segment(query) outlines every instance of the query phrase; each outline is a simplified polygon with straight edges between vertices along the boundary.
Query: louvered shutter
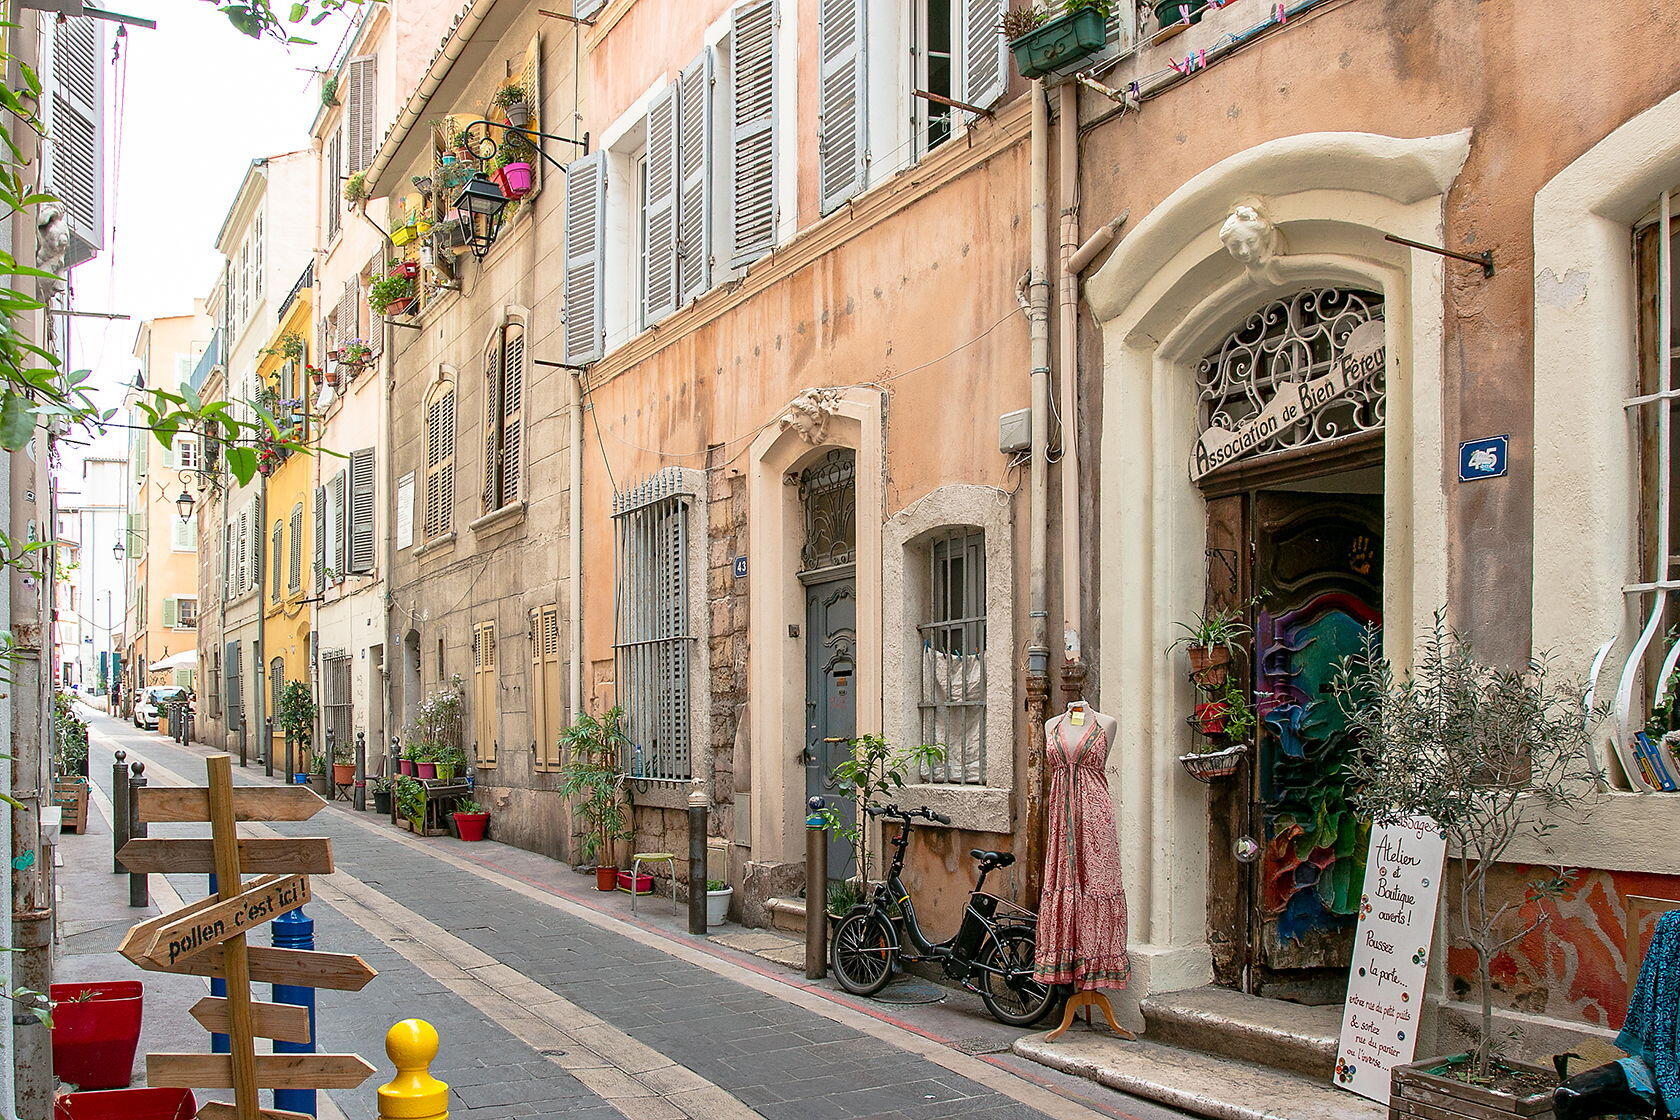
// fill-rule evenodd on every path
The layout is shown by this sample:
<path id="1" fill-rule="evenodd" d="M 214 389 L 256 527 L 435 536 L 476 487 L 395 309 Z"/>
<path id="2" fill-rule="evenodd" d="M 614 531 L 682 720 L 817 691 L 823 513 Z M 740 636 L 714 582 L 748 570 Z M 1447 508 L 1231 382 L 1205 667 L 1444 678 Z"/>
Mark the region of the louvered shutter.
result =
<path id="1" fill-rule="evenodd" d="M 539 757 L 544 759 L 552 766 L 561 763 L 558 739 L 563 720 L 562 691 L 560 677 L 559 617 L 557 604 L 540 608 L 537 650 L 542 669 L 543 689 L 543 721 L 546 729 L 545 738 Z"/>
<path id="2" fill-rule="evenodd" d="M 236 523 L 223 523 L 222 529 L 223 541 L 223 561 L 222 578 L 224 599 L 230 600 L 238 594 L 237 579 L 237 534 Z"/>
<path id="3" fill-rule="evenodd" d="M 340 577 L 348 570 L 348 525 L 346 484 L 348 471 L 341 469 L 329 483 L 329 515 L 330 553 L 329 564 Z"/>
<path id="4" fill-rule="evenodd" d="M 243 511 L 238 515 L 237 528 L 237 557 L 236 594 L 241 594 L 251 586 L 249 570 L 250 554 L 249 536 L 250 522 L 249 512 Z"/>
<path id="5" fill-rule="evenodd" d="M 820 107 L 819 111 L 818 150 L 822 212 L 827 213 L 864 187 L 867 163 L 867 70 L 863 44 L 866 38 L 866 0 L 821 0 L 818 34 Z"/>
<path id="6" fill-rule="evenodd" d="M 314 549 L 315 583 L 317 594 L 324 589 L 326 582 L 327 559 L 326 548 L 327 535 L 326 530 L 326 487 L 317 485 L 314 490 Z"/>
<path id="7" fill-rule="evenodd" d="M 329 243 L 336 239 L 341 229 L 342 211 L 345 204 L 343 197 L 343 166 L 345 125 L 341 123 L 334 131 L 326 145 L 325 162 L 327 175 L 325 207 L 328 219 L 327 239 Z"/>
<path id="8" fill-rule="evenodd" d="M 478 764 L 482 766 L 495 766 L 497 759 L 497 710 L 495 626 L 493 622 L 483 622 L 477 627 L 475 633 L 475 698 L 477 737 L 476 751 Z"/>
<path id="9" fill-rule="evenodd" d="M 358 319 L 357 312 L 358 282 L 353 278 L 346 282 L 345 288 L 333 313 L 336 335 L 334 342 L 335 347 L 341 347 L 352 338 L 358 337 Z"/>
<path id="10" fill-rule="evenodd" d="M 574 0 L 573 9 L 574 16 L 580 20 L 592 18 L 604 5 L 605 0 Z"/>
<path id="11" fill-rule="evenodd" d="M 300 591 L 302 586 L 302 557 L 303 547 L 302 542 L 304 523 L 303 508 L 301 504 L 295 505 L 291 514 L 290 527 L 291 533 L 289 559 L 289 573 L 288 587 L 291 592 L 296 593 Z"/>
<path id="12" fill-rule="evenodd" d="M 546 691 L 547 684 L 542 653 L 541 632 L 542 612 L 539 608 L 528 611 L 528 631 L 531 653 L 530 696 L 530 710 L 535 763 L 538 769 L 545 768 L 549 763 Z"/>
<path id="13" fill-rule="evenodd" d="M 250 558 L 247 573 L 247 589 L 256 588 L 262 580 L 262 565 L 264 561 L 264 550 L 265 536 L 261 527 L 259 500 L 254 498 L 250 505 L 249 530 L 249 542 Z"/>
<path id="14" fill-rule="evenodd" d="M 777 163 L 774 139 L 775 79 L 775 0 L 761 0 L 735 8 L 732 16 L 732 72 L 730 104 L 733 250 L 732 263 L 738 267 L 757 259 L 774 247 L 776 212 L 775 184 Z"/>
<path id="15" fill-rule="evenodd" d="M 163 601 L 163 628 L 172 629 L 177 627 L 179 614 L 178 607 L 178 601 L 176 597 L 166 597 Z"/>
<path id="16" fill-rule="evenodd" d="M 502 465 L 501 448 L 502 444 L 501 413 L 503 345 L 499 334 L 497 341 L 487 350 L 485 358 L 486 365 L 485 452 L 483 467 L 482 510 L 487 513 L 500 507 L 502 495 L 500 480 Z"/>
<path id="17" fill-rule="evenodd" d="M 453 501 L 453 464 L 455 445 L 455 392 L 451 387 L 435 396 L 427 411 L 427 490 L 425 534 L 428 539 L 440 536 L 451 528 Z"/>
<path id="18" fill-rule="evenodd" d="M 660 93 L 648 110 L 643 229 L 643 267 L 644 285 L 642 315 L 644 325 L 652 325 L 676 309 L 677 303 L 676 257 L 677 241 L 677 87 L 673 84 Z"/>
<path id="19" fill-rule="evenodd" d="M 566 194 L 564 288 L 564 361 L 570 365 L 583 365 L 600 359 L 604 349 L 603 289 L 603 255 L 605 235 L 605 202 L 606 180 L 605 152 L 597 152 L 569 163 L 565 170 Z"/>
<path id="20" fill-rule="evenodd" d="M 1008 73 L 1008 45 L 1001 33 L 1001 21 L 1008 0 L 962 0 L 964 17 L 961 47 L 962 81 L 959 99 L 980 108 L 990 108 L 1001 98 L 1005 90 Z M 972 121 L 974 114 L 966 114 L 965 119 Z"/>
<path id="21" fill-rule="evenodd" d="M 103 247 L 104 200 L 103 85 L 104 64 L 101 29 L 92 18 L 79 16 L 68 18 L 54 25 L 52 45 L 53 80 L 50 87 L 51 115 L 49 119 L 46 177 L 47 190 L 61 200 L 71 230 L 90 248 Z M 70 260 L 83 256 L 79 251 Z"/>
<path id="22" fill-rule="evenodd" d="M 677 276 L 679 304 L 685 304 L 707 291 L 711 285 L 711 235 L 710 186 L 713 145 L 713 52 L 709 47 L 678 76 L 678 122 Z"/>
<path id="23" fill-rule="evenodd" d="M 270 597 L 277 600 L 282 597 L 283 523 L 278 520 L 273 524 L 270 561 L 271 569 L 271 580 Z"/>
<path id="24" fill-rule="evenodd" d="M 348 570 L 355 573 L 368 573 L 374 569 L 375 535 L 375 469 L 374 448 L 354 450 L 350 458 L 350 538 Z"/>
<path id="25" fill-rule="evenodd" d="M 505 505 L 517 501 L 520 493 L 522 466 L 522 397 L 525 366 L 525 335 L 523 326 L 510 326 L 504 333 L 504 343 L 501 364 L 501 407 L 500 504 Z"/>
<path id="26" fill-rule="evenodd" d="M 344 113 L 348 134 L 345 157 L 345 173 L 353 173 L 369 167 L 378 151 L 376 57 L 369 56 L 350 60 L 345 63 L 342 85 L 347 91 Z"/>

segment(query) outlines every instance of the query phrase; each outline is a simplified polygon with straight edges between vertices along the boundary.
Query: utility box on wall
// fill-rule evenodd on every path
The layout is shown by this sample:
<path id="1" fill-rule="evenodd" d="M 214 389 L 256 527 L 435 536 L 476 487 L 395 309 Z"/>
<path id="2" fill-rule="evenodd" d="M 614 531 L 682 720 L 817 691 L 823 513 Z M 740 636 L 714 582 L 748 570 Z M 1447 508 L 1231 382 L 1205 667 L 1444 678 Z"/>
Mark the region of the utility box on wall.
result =
<path id="1" fill-rule="evenodd" d="M 1031 409 L 1021 409 L 1002 415 L 999 421 L 999 449 L 1002 454 L 1011 455 L 1027 452 L 1031 446 Z"/>

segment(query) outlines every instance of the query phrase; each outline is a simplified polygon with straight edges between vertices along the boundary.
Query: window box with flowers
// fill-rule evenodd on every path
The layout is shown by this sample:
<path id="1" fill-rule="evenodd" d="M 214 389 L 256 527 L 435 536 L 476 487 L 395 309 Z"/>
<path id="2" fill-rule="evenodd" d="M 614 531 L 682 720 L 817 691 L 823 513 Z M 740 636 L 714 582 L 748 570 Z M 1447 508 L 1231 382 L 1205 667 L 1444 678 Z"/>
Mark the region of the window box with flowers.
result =
<path id="1" fill-rule="evenodd" d="M 1037 79 L 1075 63 L 1099 51 L 1106 43 L 1109 0 L 1064 0 L 1061 15 L 1053 15 L 1049 9 L 1040 7 L 1017 8 L 1006 12 L 1003 23 L 1003 33 L 1008 40 L 1018 69 L 1024 78 Z"/>
<path id="2" fill-rule="evenodd" d="M 367 298 L 370 308 L 378 315 L 402 316 L 410 313 L 415 302 L 416 288 L 414 277 L 392 275 L 379 278 L 370 285 Z"/>

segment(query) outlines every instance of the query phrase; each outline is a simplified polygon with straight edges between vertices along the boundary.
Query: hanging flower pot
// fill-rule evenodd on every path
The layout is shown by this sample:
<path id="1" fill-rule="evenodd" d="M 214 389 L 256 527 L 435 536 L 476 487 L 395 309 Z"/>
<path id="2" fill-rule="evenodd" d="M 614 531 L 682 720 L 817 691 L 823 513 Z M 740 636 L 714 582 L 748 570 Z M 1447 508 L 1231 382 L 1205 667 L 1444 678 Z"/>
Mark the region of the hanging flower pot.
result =
<path id="1" fill-rule="evenodd" d="M 532 189 L 532 168 L 528 162 L 512 162 L 500 169 L 501 181 L 504 193 L 511 199 L 523 198 Z"/>
<path id="2" fill-rule="evenodd" d="M 511 198 L 512 196 L 509 189 L 504 166 L 495 166 L 491 172 L 491 177 L 503 194 Z"/>
<path id="3" fill-rule="evenodd" d="M 1107 30 L 1103 12 L 1095 8 L 1084 8 L 1050 19 L 1035 29 L 1009 42 L 1018 69 L 1024 78 L 1036 79 L 1077 62 L 1101 49 L 1107 43 Z M 1200 6 L 1203 0 L 1195 0 L 1196 6 Z"/>
<path id="4" fill-rule="evenodd" d="M 417 235 L 417 229 L 414 223 L 410 223 L 393 229 L 391 236 L 393 244 L 400 246 L 405 245 L 413 241 Z"/>
<path id="5" fill-rule="evenodd" d="M 410 314 L 416 299 L 411 296 L 391 302 L 386 308 L 386 314 L 392 316 L 404 316 Z"/>
<path id="6" fill-rule="evenodd" d="M 1205 13 L 1206 0 L 1155 0 L 1154 11 L 1158 25 L 1163 28 L 1179 24 L 1187 26 L 1199 23 Z"/>
<path id="7" fill-rule="evenodd" d="M 417 277 L 419 273 L 419 262 L 411 259 L 403 259 L 396 267 L 391 270 L 390 275 L 411 278 Z"/>
<path id="8" fill-rule="evenodd" d="M 1187 649 L 1192 682 L 1198 686 L 1209 691 L 1217 691 L 1225 686 L 1232 655 L 1230 648 L 1223 646 L 1205 646 L 1191 645 Z"/>
<path id="9" fill-rule="evenodd" d="M 1223 700 L 1198 703 L 1194 710 L 1194 725 L 1201 734 L 1211 736 L 1223 734 L 1226 726 L 1226 717 L 1229 711 L 1229 705 Z"/>

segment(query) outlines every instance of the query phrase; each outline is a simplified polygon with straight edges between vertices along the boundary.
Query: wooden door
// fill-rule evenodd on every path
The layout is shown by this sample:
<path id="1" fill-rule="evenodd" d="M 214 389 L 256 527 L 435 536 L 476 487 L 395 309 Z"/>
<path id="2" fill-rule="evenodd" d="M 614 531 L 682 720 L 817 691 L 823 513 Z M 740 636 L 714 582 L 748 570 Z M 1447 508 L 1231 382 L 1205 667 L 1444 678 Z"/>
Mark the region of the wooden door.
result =
<path id="1" fill-rule="evenodd" d="M 855 821 L 855 804 L 831 780 L 834 767 L 849 756 L 849 741 L 856 733 L 856 602 L 855 577 L 850 575 L 807 584 L 806 669 L 807 682 L 805 767 L 807 797 L 823 796 L 840 817 L 840 828 L 850 827 Z M 855 874 L 853 848 L 831 830 L 827 867 L 830 879 L 845 879 Z"/>
<path id="2" fill-rule="evenodd" d="M 473 717 L 475 761 L 480 767 L 494 767 L 497 761 L 498 697 L 496 670 L 496 646 L 495 623 L 487 621 L 475 625 L 473 633 Z"/>

